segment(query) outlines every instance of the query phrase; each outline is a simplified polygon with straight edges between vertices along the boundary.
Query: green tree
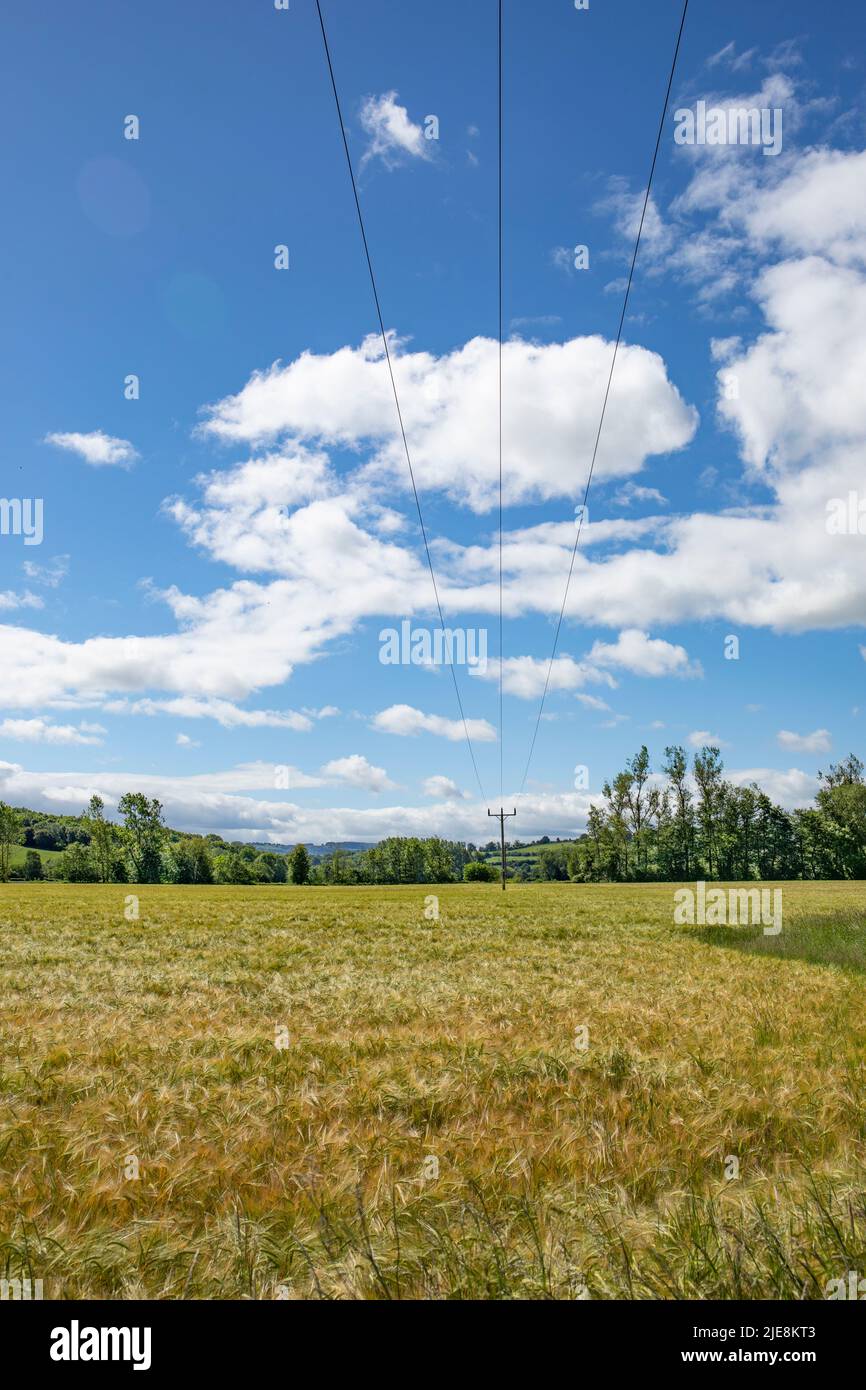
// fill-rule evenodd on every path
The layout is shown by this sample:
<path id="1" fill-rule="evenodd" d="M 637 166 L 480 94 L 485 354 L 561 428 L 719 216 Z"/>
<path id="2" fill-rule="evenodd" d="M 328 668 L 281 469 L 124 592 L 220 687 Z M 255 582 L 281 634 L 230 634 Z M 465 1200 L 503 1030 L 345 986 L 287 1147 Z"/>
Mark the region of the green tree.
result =
<path id="1" fill-rule="evenodd" d="M 694 759 L 694 775 L 698 788 L 698 819 L 700 824 L 702 848 L 708 878 L 715 878 L 717 871 L 719 825 L 719 815 L 726 790 L 722 779 L 723 765 L 719 748 L 715 746 L 704 746 Z"/>
<path id="2" fill-rule="evenodd" d="M 628 877 L 629 865 L 628 852 L 629 838 L 627 818 L 629 799 L 631 793 L 632 777 L 630 771 L 623 771 L 615 777 L 612 784 L 606 782 L 603 787 L 603 793 L 608 802 L 606 824 L 606 864 L 608 877 L 615 881 Z"/>
<path id="3" fill-rule="evenodd" d="M 33 826 L 32 835 L 32 846 L 37 849 L 52 850 L 63 850 L 69 841 L 66 827 L 59 823 L 47 820 Z"/>
<path id="4" fill-rule="evenodd" d="M 100 882 L 107 883 L 111 881 L 114 861 L 116 856 L 117 836 L 116 827 L 106 820 L 104 814 L 104 803 L 98 795 L 94 795 L 89 802 L 88 810 L 82 818 L 83 824 L 89 836 L 93 854 L 93 859 Z"/>
<path id="5" fill-rule="evenodd" d="M 4 882 L 8 880 L 10 867 L 12 849 L 19 844 L 21 835 L 21 819 L 19 813 L 4 802 L 0 801 L 0 881 Z"/>
<path id="6" fill-rule="evenodd" d="M 735 801 L 737 812 L 737 876 L 742 880 L 751 879 L 754 853 L 754 834 L 755 822 L 758 811 L 758 789 L 753 785 L 741 789 Z"/>
<path id="7" fill-rule="evenodd" d="M 832 833 L 834 870 L 834 876 L 845 878 L 866 878 L 866 784 L 864 780 L 864 764 L 852 753 L 842 763 L 832 766 L 828 773 L 819 773 L 821 785 L 816 797 L 817 806 L 824 814 Z"/>
<path id="8" fill-rule="evenodd" d="M 448 883 L 454 881 L 454 868 L 452 848 L 446 841 L 436 837 L 422 842 L 425 864 L 425 881 L 436 883 Z"/>
<path id="9" fill-rule="evenodd" d="M 162 872 L 162 853 L 166 835 L 161 804 L 157 799 L 150 800 L 141 793 L 127 793 L 119 800 L 118 809 L 124 820 L 123 835 L 125 847 L 133 870 L 134 881 L 140 883 L 159 883 Z"/>
<path id="10" fill-rule="evenodd" d="M 644 745 L 627 765 L 628 784 L 625 788 L 625 803 L 628 809 L 635 850 L 635 876 L 644 879 L 647 875 L 648 853 L 646 843 L 646 821 L 651 810 L 652 792 L 647 786 L 651 771 L 648 749 Z"/>
<path id="11" fill-rule="evenodd" d="M 350 884 L 356 880 L 352 860 L 348 852 L 337 846 L 333 851 L 322 863 L 323 874 L 326 882 L 335 885 L 341 885 Z"/>
<path id="12" fill-rule="evenodd" d="M 559 845 L 553 847 L 548 839 L 548 848 L 540 851 L 536 859 L 533 877 L 540 881 L 566 881 L 569 877 L 569 864 L 568 847 Z"/>
<path id="13" fill-rule="evenodd" d="M 213 866 L 207 843 L 199 837 L 185 837 L 172 844 L 168 859 L 167 867 L 172 882 L 180 884 L 213 884 Z"/>
<path id="14" fill-rule="evenodd" d="M 177 884 L 192 884 L 194 880 L 192 861 L 187 841 L 181 840 L 172 845 L 167 858 L 166 869 L 171 882 Z"/>
<path id="15" fill-rule="evenodd" d="M 824 811 L 816 808 L 798 809 L 793 814 L 794 829 L 798 842 L 799 875 L 805 879 L 829 879 L 836 876 L 836 838 L 834 828 Z"/>
<path id="16" fill-rule="evenodd" d="M 192 882 L 198 884 L 210 884 L 214 882 L 213 864 L 208 842 L 196 836 L 188 842 L 188 852 L 192 867 Z"/>
<path id="17" fill-rule="evenodd" d="M 286 882 L 287 874 L 285 856 L 269 851 L 265 851 L 257 856 L 252 867 L 256 882 L 271 884 Z"/>
<path id="18" fill-rule="evenodd" d="M 25 857 L 24 876 L 26 880 L 41 880 L 45 877 L 41 855 L 36 850 L 28 850 Z"/>
<path id="19" fill-rule="evenodd" d="M 665 749 L 664 773 L 670 780 L 673 797 L 671 832 L 673 869 L 673 877 L 688 880 L 692 873 L 693 820 L 692 793 L 688 784 L 688 760 L 685 750 L 680 746 L 670 746 Z"/>
<path id="20" fill-rule="evenodd" d="M 600 881 L 604 874 L 602 843 L 605 830 L 605 819 L 603 810 L 594 802 L 590 807 L 587 817 L 587 839 L 585 853 L 583 857 L 584 869 L 584 876 L 591 881 Z"/>
<path id="21" fill-rule="evenodd" d="M 290 874 L 292 883 L 299 886 L 305 885 L 309 881 L 311 868 L 310 856 L 305 846 L 301 844 L 295 847 L 289 859 Z"/>
<path id="22" fill-rule="evenodd" d="M 248 886 L 254 882 L 253 867 L 240 853 L 230 852 L 223 855 L 218 855 L 214 861 L 214 873 L 217 883 L 234 886 Z"/>
<path id="23" fill-rule="evenodd" d="M 98 881 L 98 874 L 90 848 L 79 842 L 70 842 L 63 854 L 61 860 L 61 870 L 63 878 L 69 883 L 92 883 Z"/>
<path id="24" fill-rule="evenodd" d="M 499 874 L 494 866 L 484 861 L 473 861 L 464 866 L 464 882 L 494 882 L 499 878 Z"/>

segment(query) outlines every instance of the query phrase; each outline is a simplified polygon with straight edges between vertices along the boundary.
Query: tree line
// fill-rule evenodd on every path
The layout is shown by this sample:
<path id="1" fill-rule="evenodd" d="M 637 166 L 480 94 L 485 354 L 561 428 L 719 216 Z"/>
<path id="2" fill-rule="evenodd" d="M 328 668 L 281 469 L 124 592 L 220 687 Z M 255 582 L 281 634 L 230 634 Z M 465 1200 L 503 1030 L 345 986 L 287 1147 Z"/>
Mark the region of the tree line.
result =
<path id="1" fill-rule="evenodd" d="M 121 796 L 118 805 L 121 825 L 107 820 L 102 799 L 93 795 L 84 814 L 77 818 L 50 818 L 0 804 L 0 881 L 10 878 L 12 854 L 16 847 L 24 847 L 24 861 L 17 876 L 33 880 L 49 878 L 78 883 L 260 884 L 293 882 L 304 883 L 310 878 L 311 860 L 304 846 L 298 846 L 290 856 L 261 850 L 252 845 L 230 845 L 217 836 L 183 836 L 165 826 L 162 803 L 137 792 Z M 44 859 L 39 850 L 55 850 L 55 854 Z"/>
<path id="2" fill-rule="evenodd" d="M 723 880 L 866 879 L 866 787 L 863 762 L 852 754 L 820 776 L 814 806 L 787 812 L 756 785 L 738 786 L 726 779 L 719 748 L 707 745 L 694 755 L 690 768 L 687 752 L 680 746 L 666 747 L 660 775 L 654 775 L 645 745 L 616 777 L 603 785 L 603 802 L 590 807 L 586 833 L 574 844 L 551 847 L 540 854 L 536 877 L 591 882 Z"/>
<path id="3" fill-rule="evenodd" d="M 814 806 L 787 812 L 756 785 L 738 786 L 726 779 L 719 748 L 707 745 L 690 759 L 682 746 L 666 747 L 660 772 L 654 774 L 645 745 L 602 790 L 602 798 L 589 808 L 586 831 L 578 840 L 545 845 L 531 864 L 524 860 L 511 871 L 516 879 L 612 882 L 866 878 L 866 786 L 863 763 L 853 754 L 820 775 Z M 245 844 L 229 844 L 217 836 L 183 835 L 166 827 L 161 803 L 140 793 L 126 793 L 119 802 L 120 825 L 107 820 L 103 801 L 95 795 L 82 816 L 52 818 L 0 804 L 0 877 L 54 878 L 77 883 L 392 885 L 494 880 L 498 872 L 477 846 L 439 838 L 393 837 L 362 851 L 337 850 L 315 862 L 302 844 L 286 855 Z M 13 851 L 24 846 L 24 864 L 12 868 Z M 61 853 L 43 860 L 40 848 L 53 848 Z"/>
<path id="4" fill-rule="evenodd" d="M 441 839 L 392 838 L 357 854 L 338 849 L 316 863 L 304 845 L 298 845 L 287 855 L 244 844 L 229 844 L 217 836 L 181 835 L 165 826 L 162 803 L 139 793 L 127 793 L 118 802 L 121 825 L 107 820 L 103 799 L 94 795 L 82 817 L 49 818 L 0 803 L 0 882 L 12 876 L 32 880 L 49 878 L 76 883 L 127 883 L 216 884 L 246 886 L 284 883 L 321 885 L 439 883 L 457 881 L 479 853 L 462 844 Z M 23 865 L 12 869 L 13 850 L 24 847 Z M 55 856 L 43 858 L 40 850 L 55 850 Z"/>

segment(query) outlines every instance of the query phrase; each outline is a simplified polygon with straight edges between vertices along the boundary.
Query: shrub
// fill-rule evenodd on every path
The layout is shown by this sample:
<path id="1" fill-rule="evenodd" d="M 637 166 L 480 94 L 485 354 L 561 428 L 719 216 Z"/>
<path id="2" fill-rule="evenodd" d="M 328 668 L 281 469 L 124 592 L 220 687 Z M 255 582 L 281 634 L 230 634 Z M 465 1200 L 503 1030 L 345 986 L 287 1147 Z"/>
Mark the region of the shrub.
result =
<path id="1" fill-rule="evenodd" d="M 32 849 L 27 851 L 25 858 L 24 873 L 25 880 L 40 880 L 44 878 L 44 873 L 42 859 L 39 853 Z"/>
<path id="2" fill-rule="evenodd" d="M 464 866 L 464 882 L 495 882 L 500 876 L 495 867 L 485 861 L 474 861 Z"/>

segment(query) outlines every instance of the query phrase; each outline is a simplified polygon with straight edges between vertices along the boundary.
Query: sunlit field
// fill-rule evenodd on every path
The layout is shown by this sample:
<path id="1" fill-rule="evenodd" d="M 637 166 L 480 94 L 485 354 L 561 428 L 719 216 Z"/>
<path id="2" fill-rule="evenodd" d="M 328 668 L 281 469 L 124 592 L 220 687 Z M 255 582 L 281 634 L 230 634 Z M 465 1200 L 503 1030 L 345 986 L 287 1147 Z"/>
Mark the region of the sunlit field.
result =
<path id="1" fill-rule="evenodd" d="M 426 889 L 142 888 L 23 884 L 0 887 L 0 1274 L 42 1279 L 45 1298 L 824 1298 L 827 1283 L 866 1262 L 866 976 L 866 884 L 784 884 L 784 932 L 674 926 L 672 887 L 587 887 L 571 884 L 441 887 L 437 922 Z M 131 892 L 141 898 L 138 921 L 123 915 Z"/>

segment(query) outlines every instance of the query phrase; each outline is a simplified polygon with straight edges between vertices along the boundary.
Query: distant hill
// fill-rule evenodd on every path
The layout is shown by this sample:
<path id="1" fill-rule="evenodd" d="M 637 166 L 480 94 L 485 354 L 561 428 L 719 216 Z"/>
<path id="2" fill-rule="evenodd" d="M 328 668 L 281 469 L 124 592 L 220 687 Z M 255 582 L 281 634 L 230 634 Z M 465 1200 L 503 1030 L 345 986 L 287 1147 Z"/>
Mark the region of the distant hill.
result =
<path id="1" fill-rule="evenodd" d="M 312 844 L 304 842 L 311 858 L 320 859 L 328 856 L 338 849 L 351 853 L 364 851 L 374 847 L 377 841 L 365 842 L 354 841 L 350 842 L 330 842 L 323 844 Z M 259 842 L 253 842 L 254 848 L 260 851 L 286 855 L 291 854 L 296 846 L 294 845 Z"/>
<path id="2" fill-rule="evenodd" d="M 46 855 L 62 851 L 69 839 L 89 838 L 83 832 L 80 816 L 33 810 L 20 806 L 14 808 L 22 820 L 23 842 L 21 853 L 13 862 L 23 858 L 25 849 L 33 846 Z M 305 845 L 312 860 L 322 860 L 338 850 L 350 853 L 364 852 L 379 842 L 348 841 Z M 180 831 L 170 826 L 166 830 L 171 841 L 188 838 L 206 838 L 215 852 L 235 846 L 239 847 L 249 842 L 226 840 L 212 834 L 197 835 L 193 832 Z M 250 842 L 258 852 L 268 852 L 285 856 L 291 854 L 296 846 L 292 844 L 259 842 Z"/>

